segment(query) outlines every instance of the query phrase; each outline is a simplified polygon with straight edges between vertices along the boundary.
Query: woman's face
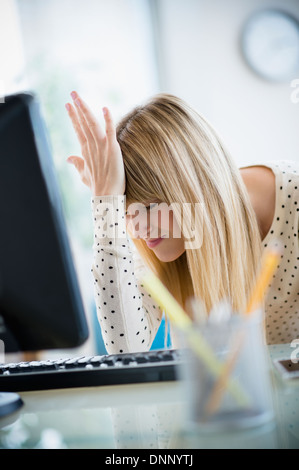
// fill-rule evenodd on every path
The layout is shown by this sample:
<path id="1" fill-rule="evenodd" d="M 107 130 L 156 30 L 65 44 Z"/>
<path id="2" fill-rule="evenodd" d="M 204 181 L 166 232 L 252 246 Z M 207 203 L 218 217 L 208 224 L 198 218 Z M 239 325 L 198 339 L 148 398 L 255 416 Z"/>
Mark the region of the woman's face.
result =
<path id="1" fill-rule="evenodd" d="M 179 225 L 174 215 L 172 208 L 165 203 L 157 201 L 142 203 L 135 203 L 128 206 L 126 214 L 126 221 L 127 227 L 132 237 L 136 239 L 144 239 L 148 247 L 153 250 L 158 259 L 164 262 L 169 262 L 173 261 L 179 257 L 184 253 L 185 249 L 184 239 Z"/>

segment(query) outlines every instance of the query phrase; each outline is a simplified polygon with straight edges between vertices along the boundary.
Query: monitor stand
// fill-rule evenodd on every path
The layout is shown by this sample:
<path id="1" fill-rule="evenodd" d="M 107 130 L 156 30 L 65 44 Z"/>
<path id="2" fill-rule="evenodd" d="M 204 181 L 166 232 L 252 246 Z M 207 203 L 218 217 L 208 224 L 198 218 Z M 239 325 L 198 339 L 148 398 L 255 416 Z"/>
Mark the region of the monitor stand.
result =
<path id="1" fill-rule="evenodd" d="M 23 402 L 19 395 L 15 393 L 9 392 L 0 392 L 0 419 L 16 411 L 22 406 L 23 406 Z"/>

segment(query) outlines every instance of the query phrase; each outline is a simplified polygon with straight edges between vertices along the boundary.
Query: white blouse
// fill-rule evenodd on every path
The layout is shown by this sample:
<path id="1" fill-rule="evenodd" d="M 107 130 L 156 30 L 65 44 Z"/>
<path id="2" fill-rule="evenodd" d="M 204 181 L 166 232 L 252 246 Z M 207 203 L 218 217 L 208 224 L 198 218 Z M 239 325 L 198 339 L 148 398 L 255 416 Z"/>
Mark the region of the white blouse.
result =
<path id="1" fill-rule="evenodd" d="M 299 221 L 299 163 L 288 161 L 275 161 L 262 164 L 271 169 L 275 176 L 275 188 L 276 192 L 275 211 L 271 227 L 263 241 L 264 249 L 271 241 L 280 240 L 283 246 L 283 253 L 277 270 L 272 281 L 266 298 L 265 312 L 267 344 L 273 344 L 286 343 L 299 338 Z"/>
<path id="2" fill-rule="evenodd" d="M 92 268 L 94 279 L 94 288 L 97 313 L 106 349 L 109 354 L 142 351 L 149 350 L 161 323 L 162 311 L 142 286 L 142 275 L 146 269 L 133 244 L 126 233 L 125 218 L 124 196 L 97 196 L 92 199 L 92 208 L 94 219 L 94 239 L 93 248 L 94 256 Z M 299 247 L 298 243 L 299 201 L 299 168 L 294 162 L 268 162 L 263 165 L 272 169 L 276 178 L 276 199 L 275 214 L 272 225 L 263 243 L 264 248 L 271 240 L 278 239 L 282 240 L 285 250 L 280 264 L 268 292 L 266 306 L 266 322 L 267 340 L 268 344 L 288 342 L 299 337 Z M 177 347 L 173 339 L 172 347 Z"/>
<path id="3" fill-rule="evenodd" d="M 125 218 L 124 196 L 97 196 L 92 199 L 92 206 L 94 217 L 94 242 L 93 246 L 94 258 L 92 269 L 94 278 L 95 296 L 98 317 L 100 324 L 103 338 L 107 352 L 111 354 L 149 350 L 160 325 L 163 313 L 140 283 L 145 267 L 138 255 L 133 255 L 134 248 L 126 233 Z"/>

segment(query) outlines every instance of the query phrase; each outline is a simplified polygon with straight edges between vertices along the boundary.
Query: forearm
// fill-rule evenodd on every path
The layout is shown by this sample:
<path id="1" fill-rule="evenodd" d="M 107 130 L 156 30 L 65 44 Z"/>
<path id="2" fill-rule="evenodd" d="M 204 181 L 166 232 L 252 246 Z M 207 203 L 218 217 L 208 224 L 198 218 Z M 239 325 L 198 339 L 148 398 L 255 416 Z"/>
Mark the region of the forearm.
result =
<path id="1" fill-rule="evenodd" d="M 93 198 L 92 203 L 94 218 L 94 242 L 93 246 L 94 258 L 92 269 L 94 280 L 95 302 L 104 342 L 108 353 L 113 353 L 149 350 L 161 321 L 162 312 L 143 288 L 140 279 L 135 271 L 132 249 L 126 231 L 124 216 L 124 196 L 99 196 Z"/>

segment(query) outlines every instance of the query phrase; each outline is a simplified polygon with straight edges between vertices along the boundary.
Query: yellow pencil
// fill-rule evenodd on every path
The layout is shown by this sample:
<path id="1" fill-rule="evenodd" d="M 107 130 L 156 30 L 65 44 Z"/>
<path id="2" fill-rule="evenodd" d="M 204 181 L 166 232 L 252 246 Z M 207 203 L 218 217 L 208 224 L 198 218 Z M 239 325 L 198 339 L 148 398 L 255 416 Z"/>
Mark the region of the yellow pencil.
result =
<path id="1" fill-rule="evenodd" d="M 247 315 L 259 308 L 262 302 L 266 292 L 269 284 L 271 281 L 279 263 L 280 258 L 282 253 L 281 245 L 277 243 L 277 246 L 270 246 L 265 252 L 262 260 L 260 273 L 258 277 L 251 297 L 248 303 L 246 311 Z"/>
<path id="2" fill-rule="evenodd" d="M 255 284 L 255 287 L 247 306 L 246 311 L 246 315 L 250 315 L 260 307 L 262 303 L 267 290 L 268 286 L 271 281 L 279 263 L 279 260 L 282 253 L 281 245 L 277 242 L 275 246 L 271 246 L 266 250 L 262 259 L 260 273 Z M 223 370 L 215 384 L 210 397 L 205 408 L 207 413 L 210 414 L 214 413 L 218 410 L 228 380 L 233 370 L 241 349 L 245 336 L 245 331 L 243 331 L 237 339 L 237 343 L 232 349 L 231 354 L 224 367 Z"/>
<path id="3" fill-rule="evenodd" d="M 163 284 L 152 272 L 149 272 L 143 277 L 142 282 L 146 289 L 165 311 L 174 325 L 184 332 L 189 345 L 194 352 L 206 365 L 214 375 L 219 376 L 222 372 L 223 365 L 216 357 L 211 347 L 193 326 L 193 323 L 184 310 Z M 230 379 L 228 382 L 227 387 L 230 392 L 241 406 L 248 403 L 248 398 L 246 393 L 242 390 L 237 381 Z"/>

